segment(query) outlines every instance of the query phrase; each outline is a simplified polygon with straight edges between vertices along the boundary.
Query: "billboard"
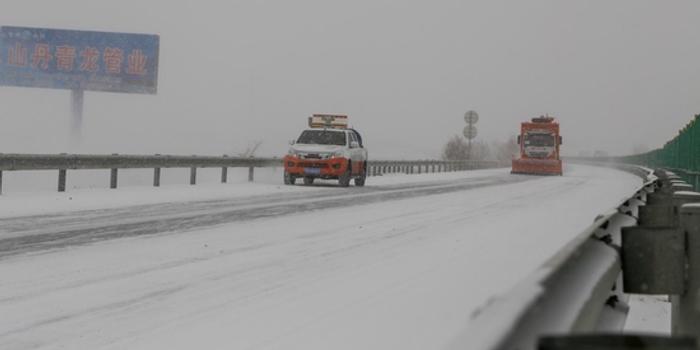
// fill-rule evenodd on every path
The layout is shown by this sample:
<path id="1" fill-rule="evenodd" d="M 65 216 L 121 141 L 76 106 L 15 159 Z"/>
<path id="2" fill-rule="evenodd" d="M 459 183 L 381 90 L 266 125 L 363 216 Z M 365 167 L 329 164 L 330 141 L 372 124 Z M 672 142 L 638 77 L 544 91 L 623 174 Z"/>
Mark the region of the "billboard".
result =
<path id="1" fill-rule="evenodd" d="M 159 36 L 153 35 L 47 29 L 3 26 L 0 30 L 0 85 L 11 86 L 131 93 L 153 94 L 157 92 L 159 49 Z"/>

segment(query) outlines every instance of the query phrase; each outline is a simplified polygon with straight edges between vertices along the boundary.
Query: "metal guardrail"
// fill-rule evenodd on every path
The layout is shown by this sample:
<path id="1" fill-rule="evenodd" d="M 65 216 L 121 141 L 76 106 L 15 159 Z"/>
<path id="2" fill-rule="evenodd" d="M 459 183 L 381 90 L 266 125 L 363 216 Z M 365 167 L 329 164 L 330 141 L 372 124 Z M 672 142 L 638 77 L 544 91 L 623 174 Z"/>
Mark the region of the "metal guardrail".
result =
<path id="1" fill-rule="evenodd" d="M 409 161 L 403 160 L 399 161 L 387 160 L 370 160 L 368 166 L 368 176 L 379 176 L 383 174 L 399 173 L 412 174 L 430 173 L 459 171 L 483 169 L 503 167 L 510 166 L 510 163 L 504 164 L 494 161 L 454 161 L 432 160 L 425 160 Z"/>
<path id="2" fill-rule="evenodd" d="M 455 349 L 521 350 L 550 349 L 697 349 L 700 336 L 700 229 L 700 194 L 673 172 L 623 164 L 599 163 L 637 174 L 644 179 L 643 184 L 632 195 L 606 214 L 601 215 L 585 230 L 531 275 L 506 294 L 492 301 L 472 318 L 472 327 L 453 343 Z M 668 295 L 672 305 L 671 329 L 672 336 L 625 334 L 623 330 L 629 309 L 627 302 L 630 294 Z"/>
<path id="3" fill-rule="evenodd" d="M 536 349 L 541 336 L 556 334 L 572 334 L 597 331 L 619 332 L 624 325 L 627 313 L 626 298 L 622 293 L 621 282 L 622 263 L 620 252 L 622 227 L 635 224 L 639 205 L 643 204 L 654 183 L 648 178 L 633 195 L 609 212 L 596 218 L 594 222 L 528 278 L 520 283 L 509 293 L 496 299 L 477 314 L 472 321 L 473 327 L 455 343 L 460 344 L 469 344 L 469 348 L 480 349 Z M 633 172 L 650 175 L 650 171 L 637 168 Z"/>
<path id="4" fill-rule="evenodd" d="M 282 159 L 276 158 L 248 158 L 221 156 L 186 156 L 164 155 L 124 155 L 114 154 L 110 155 L 40 154 L 0 154 L 0 193 L 2 193 L 2 171 L 17 171 L 58 170 L 58 191 L 63 193 L 66 189 L 67 170 L 99 169 L 110 170 L 110 188 L 118 188 L 118 169 L 153 169 L 153 186 L 160 187 L 161 171 L 165 168 L 190 168 L 190 185 L 196 184 L 197 168 L 221 168 L 221 182 L 226 184 L 228 177 L 228 168 L 248 168 L 248 181 L 254 181 L 254 168 L 275 167 L 282 167 Z M 477 169 L 492 168 L 500 166 L 499 162 L 481 161 L 399 160 L 370 161 L 368 165 L 368 176 L 378 176 L 383 174 L 398 173 L 412 174 L 459 171 Z"/>

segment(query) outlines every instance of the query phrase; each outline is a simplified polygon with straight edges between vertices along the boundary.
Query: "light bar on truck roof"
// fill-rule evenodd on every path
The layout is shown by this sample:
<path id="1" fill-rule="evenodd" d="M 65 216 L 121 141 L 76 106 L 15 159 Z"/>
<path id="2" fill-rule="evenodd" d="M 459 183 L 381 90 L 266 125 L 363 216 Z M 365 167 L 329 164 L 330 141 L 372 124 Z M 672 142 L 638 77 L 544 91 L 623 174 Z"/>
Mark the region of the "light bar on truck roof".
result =
<path id="1" fill-rule="evenodd" d="M 314 128 L 329 128 L 346 129 L 348 126 L 348 119 L 347 115 L 318 114 L 313 114 L 309 119 L 309 127 Z"/>

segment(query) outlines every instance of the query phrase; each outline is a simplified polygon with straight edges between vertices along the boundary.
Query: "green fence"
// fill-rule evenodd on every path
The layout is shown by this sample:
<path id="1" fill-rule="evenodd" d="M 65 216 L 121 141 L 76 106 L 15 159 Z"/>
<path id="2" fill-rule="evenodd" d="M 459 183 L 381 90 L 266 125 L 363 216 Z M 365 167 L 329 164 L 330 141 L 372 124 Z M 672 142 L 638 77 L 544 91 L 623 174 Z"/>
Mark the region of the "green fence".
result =
<path id="1" fill-rule="evenodd" d="M 700 183 L 700 115 L 696 115 L 692 121 L 679 131 L 678 135 L 668 142 L 661 148 L 643 154 L 621 157 L 617 160 L 622 162 L 643 165 L 652 168 L 665 168 L 673 171 L 687 182 L 694 185 L 698 190 Z"/>

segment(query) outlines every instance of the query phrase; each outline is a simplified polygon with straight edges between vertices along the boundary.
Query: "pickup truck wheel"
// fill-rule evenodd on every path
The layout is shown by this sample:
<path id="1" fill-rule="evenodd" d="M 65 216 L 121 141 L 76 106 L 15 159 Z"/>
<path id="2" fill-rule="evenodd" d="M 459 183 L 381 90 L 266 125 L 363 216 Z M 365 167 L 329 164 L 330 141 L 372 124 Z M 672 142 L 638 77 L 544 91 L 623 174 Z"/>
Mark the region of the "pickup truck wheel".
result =
<path id="1" fill-rule="evenodd" d="M 304 184 L 307 185 L 311 185 L 313 184 L 315 179 L 312 177 L 304 177 L 303 180 Z"/>
<path id="2" fill-rule="evenodd" d="M 350 183 L 352 171 L 350 163 L 349 163 L 347 168 L 345 172 L 339 177 L 339 185 L 342 187 L 348 187 Z"/>
<path id="3" fill-rule="evenodd" d="M 360 187 L 364 186 L 366 181 L 367 175 L 367 166 L 365 162 L 363 172 L 361 176 L 354 179 L 354 182 L 356 186 Z"/>
<path id="4" fill-rule="evenodd" d="M 287 185 L 294 185 L 296 180 L 296 178 L 287 172 L 285 170 L 284 175 L 284 184 Z"/>

